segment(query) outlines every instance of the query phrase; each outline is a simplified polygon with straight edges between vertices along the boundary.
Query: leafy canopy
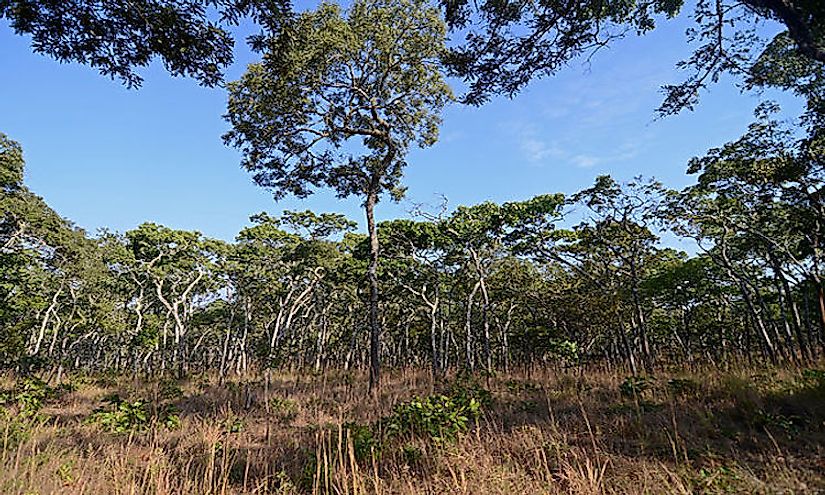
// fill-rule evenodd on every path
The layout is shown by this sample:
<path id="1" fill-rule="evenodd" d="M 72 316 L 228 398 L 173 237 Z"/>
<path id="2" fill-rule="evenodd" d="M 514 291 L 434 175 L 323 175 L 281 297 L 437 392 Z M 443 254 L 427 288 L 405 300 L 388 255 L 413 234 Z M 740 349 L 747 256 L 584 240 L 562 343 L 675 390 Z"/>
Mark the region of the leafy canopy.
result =
<path id="1" fill-rule="evenodd" d="M 251 65 L 240 80 L 229 84 L 228 120 L 233 128 L 224 137 L 226 143 L 241 149 L 244 157 L 242 165 L 251 172 L 259 185 L 272 188 L 277 198 L 289 193 L 304 198 L 316 187 L 332 187 L 341 198 L 354 194 L 366 194 L 367 190 L 398 191 L 405 153 L 414 142 L 423 147 L 433 144 L 437 138 L 440 110 L 453 96 L 439 69 L 439 60 L 444 51 L 446 31 L 437 11 L 421 0 L 358 0 L 345 12 L 335 4 L 323 3 L 317 10 L 301 14 L 281 24 L 257 44 L 263 55 L 263 61 Z"/>

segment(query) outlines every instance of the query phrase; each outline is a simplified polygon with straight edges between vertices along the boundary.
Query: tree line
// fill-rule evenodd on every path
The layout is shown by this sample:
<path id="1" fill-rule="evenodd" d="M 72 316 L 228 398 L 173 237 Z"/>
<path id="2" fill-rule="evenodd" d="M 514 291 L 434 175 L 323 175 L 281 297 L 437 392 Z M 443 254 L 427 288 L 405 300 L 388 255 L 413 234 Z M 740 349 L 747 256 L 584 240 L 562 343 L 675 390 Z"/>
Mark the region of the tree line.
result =
<path id="1" fill-rule="evenodd" d="M 369 367 L 371 389 L 379 384 L 381 363 L 397 366 L 428 364 L 436 375 L 450 368 L 489 370 L 556 360 L 568 364 L 597 361 L 643 373 L 672 360 L 721 363 L 733 358 L 771 362 L 811 360 L 823 352 L 825 305 L 822 280 L 823 92 L 823 11 L 819 1 L 696 1 L 689 39 L 700 46 L 679 67 L 688 71 L 683 83 L 666 86 L 661 115 L 694 107 L 701 90 L 727 72 L 739 75 L 746 89 L 781 88 L 804 98 L 808 105 L 800 120 L 783 122 L 774 103 L 761 104 L 745 135 L 691 161 L 687 170 L 697 176 L 696 184 L 677 192 L 643 178 L 626 183 L 599 176 L 592 187 L 570 195 L 552 194 L 498 205 L 491 203 L 420 213 L 412 218 L 377 224 L 374 211 L 382 198 L 401 199 L 407 151 L 435 143 L 444 107 L 456 99 L 478 105 L 494 94 L 514 94 L 532 78 L 545 75 L 632 32 L 642 34 L 684 9 L 681 1 L 611 2 L 546 2 L 536 6 L 495 2 L 434 4 L 420 0 L 356 0 L 347 9 L 330 2 L 299 13 L 286 2 L 247 0 L 100 2 L 0 1 L 0 14 L 18 34 L 32 35 L 33 49 L 61 60 L 83 62 L 132 87 L 142 83 L 136 70 L 159 57 L 173 75 L 188 75 L 208 86 L 224 85 L 222 69 L 232 61 L 230 28 L 248 17 L 262 29 L 247 40 L 259 57 L 228 89 L 226 144 L 237 148 L 256 182 L 276 195 L 306 197 L 321 187 L 363 200 L 368 235 L 354 234 L 352 223 L 341 215 L 294 212 L 255 215 L 233 244 L 148 223 L 124 234 L 105 232 L 92 238 L 63 219 L 23 185 L 21 146 L 2 137 L 2 360 L 5 366 L 44 369 L 59 375 L 69 368 L 118 369 L 149 373 L 177 373 L 217 367 L 222 375 L 252 366 Z M 665 246 L 661 236 L 688 238 L 698 247 L 690 255 Z M 754 26 L 768 19 L 787 29 L 765 41 Z M 457 99 L 446 82 L 449 75 L 462 76 L 469 91 Z M 448 47 L 448 34 L 461 32 L 465 42 Z"/>
<path id="2" fill-rule="evenodd" d="M 568 195 L 548 194 L 521 201 L 418 210 L 411 218 L 381 222 L 375 227 L 382 250 L 377 267 L 379 354 L 386 367 L 427 366 L 437 376 L 452 368 L 490 371 L 549 364 L 567 366 L 593 362 L 645 374 L 672 362 L 724 365 L 733 361 L 804 362 L 825 354 L 825 296 L 822 282 L 825 212 L 822 195 L 822 139 L 816 132 L 794 140 L 766 108 L 744 136 L 689 163 L 698 181 L 679 192 L 642 178 L 624 184 L 603 175 L 590 188 Z M 256 367 L 329 368 L 364 368 L 370 365 L 372 249 L 368 236 L 352 232 L 356 224 L 338 213 L 286 212 L 279 216 L 260 213 L 230 243 L 148 222 L 122 234 L 104 231 L 92 237 L 59 216 L 23 185 L 22 147 L 4 135 L 0 144 L 3 214 L 0 232 L 2 262 L 0 362 L 6 367 L 42 371 L 53 376 L 72 370 L 115 370 L 154 375 L 216 370 L 223 376 Z M 690 254 L 666 246 L 675 235 L 696 242 L 696 251 Z"/>

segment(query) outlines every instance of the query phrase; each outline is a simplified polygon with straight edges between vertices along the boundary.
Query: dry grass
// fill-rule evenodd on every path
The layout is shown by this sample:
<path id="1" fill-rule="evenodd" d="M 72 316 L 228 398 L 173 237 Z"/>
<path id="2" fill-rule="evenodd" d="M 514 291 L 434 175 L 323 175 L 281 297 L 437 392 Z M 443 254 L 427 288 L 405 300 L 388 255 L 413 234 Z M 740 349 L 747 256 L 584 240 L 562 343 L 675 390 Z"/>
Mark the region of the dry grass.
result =
<path id="1" fill-rule="evenodd" d="M 353 421 L 367 424 L 391 413 L 393 405 L 414 395 L 425 396 L 437 389 L 424 371 L 409 370 L 388 373 L 379 401 L 367 400 L 363 376 L 332 371 L 320 376 L 275 372 L 269 381 L 252 376 L 220 386 L 208 377 L 197 377 L 176 383 L 184 395 L 173 398 L 180 411 L 181 427 L 171 431 L 159 426 L 136 432 L 115 434 L 83 421 L 107 394 L 160 401 L 169 385 L 120 378 L 75 380 L 79 387 L 47 404 L 36 421 L 20 421 L 13 407 L 0 427 L 0 494 L 270 494 L 453 493 L 458 494 L 593 493 L 825 493 L 825 390 L 802 381 L 799 370 L 711 372 L 677 375 L 684 381 L 667 383 L 674 375 L 661 374 L 651 388 L 629 398 L 619 392 L 624 376 L 596 371 L 579 374 L 550 371 L 494 377 L 487 381 L 494 400 L 475 426 L 455 442 L 437 444 L 417 436 L 387 442 L 375 456 L 360 457 L 345 423 Z M 28 425 L 22 433 L 14 429 L 20 422 Z M 7 377 L 0 387 L 12 386 Z"/>

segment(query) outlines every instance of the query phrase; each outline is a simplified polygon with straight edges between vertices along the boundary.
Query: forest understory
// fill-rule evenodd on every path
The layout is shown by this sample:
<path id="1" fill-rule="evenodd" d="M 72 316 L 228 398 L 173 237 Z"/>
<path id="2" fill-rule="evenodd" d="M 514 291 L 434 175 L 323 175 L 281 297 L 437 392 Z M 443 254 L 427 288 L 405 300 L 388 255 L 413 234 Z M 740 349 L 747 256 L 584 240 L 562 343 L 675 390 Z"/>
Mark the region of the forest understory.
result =
<path id="1" fill-rule="evenodd" d="M 740 367 L 728 369 L 662 370 L 654 376 L 629 377 L 622 370 L 543 368 L 471 376 L 450 374 L 435 381 L 427 370 L 387 370 L 378 398 L 370 399 L 364 373 L 351 371 L 250 373 L 223 381 L 209 373 L 182 379 L 145 379 L 116 374 L 72 375 L 51 386 L 32 378 L 3 377 L 0 429 L 0 494 L 186 494 L 534 493 L 825 493 L 825 365 L 812 367 Z"/>

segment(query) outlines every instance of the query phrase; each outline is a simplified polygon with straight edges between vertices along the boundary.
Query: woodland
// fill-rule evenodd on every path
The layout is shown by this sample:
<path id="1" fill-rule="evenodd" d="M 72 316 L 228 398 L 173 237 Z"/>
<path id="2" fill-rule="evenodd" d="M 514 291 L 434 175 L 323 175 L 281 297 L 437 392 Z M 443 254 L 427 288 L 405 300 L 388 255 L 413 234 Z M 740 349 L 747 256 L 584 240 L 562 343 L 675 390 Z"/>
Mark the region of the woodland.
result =
<path id="1" fill-rule="evenodd" d="M 327 190 L 362 201 L 367 231 L 341 213 L 307 210 L 254 214 L 232 242 L 148 222 L 126 231 L 85 232 L 24 184 L 24 147 L 0 132 L 0 493 L 819 493 L 825 491 L 825 4 L 815 0 L 480 1 L 370 0 L 302 6 L 271 0 L 0 1 L 0 17 L 13 32 L 30 37 L 32 50 L 64 62 L 78 62 L 139 93 L 142 67 L 159 59 L 170 73 L 227 92 L 225 145 L 237 149 L 254 182 L 279 199 Z M 573 195 L 555 192 L 499 203 L 421 205 L 404 218 L 377 222 L 374 211 L 403 197 L 408 152 L 434 145 L 447 105 L 484 105 L 492 98 L 514 96 L 534 79 L 547 78 L 625 36 L 640 36 L 681 15 L 693 19 L 687 38 L 694 52 L 679 64 L 684 81 L 664 86 L 659 118 L 676 119 L 731 75 L 745 92 L 781 90 L 805 102 L 802 114 L 789 119 L 773 101 L 760 103 L 743 135 L 685 163 L 694 182 L 681 190 L 642 176 L 625 182 L 603 175 Z M 246 42 L 259 57 L 237 81 L 224 81 L 241 21 L 259 28 Z M 779 25 L 779 34 L 764 40 L 758 28 Z M 690 253 L 674 248 L 673 239 L 685 240 Z"/>

